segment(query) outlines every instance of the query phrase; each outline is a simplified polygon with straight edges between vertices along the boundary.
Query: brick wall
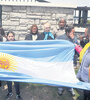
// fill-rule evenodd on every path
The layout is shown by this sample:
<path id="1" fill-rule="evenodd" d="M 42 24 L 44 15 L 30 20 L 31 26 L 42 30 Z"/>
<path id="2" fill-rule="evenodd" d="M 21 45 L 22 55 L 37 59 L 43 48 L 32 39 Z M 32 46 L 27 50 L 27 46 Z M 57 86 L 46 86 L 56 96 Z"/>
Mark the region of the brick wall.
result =
<path id="1" fill-rule="evenodd" d="M 39 32 L 42 32 L 43 30 L 43 23 L 48 21 L 49 23 L 50 21 L 51 25 L 52 31 L 54 27 L 58 27 L 57 26 L 59 19 L 63 17 L 64 18 L 65 18 L 68 24 L 73 24 L 73 16 L 74 8 L 64 7 L 55 7 L 54 5 L 54 7 L 34 6 L 18 6 L 14 5 L 16 6 L 12 5 L 2 5 L 2 25 L 6 32 L 10 30 L 14 31 L 16 35 L 16 38 L 20 40 L 24 39 L 25 35 L 25 34 L 29 33 L 29 29 L 32 24 L 37 24 L 39 29 Z"/>

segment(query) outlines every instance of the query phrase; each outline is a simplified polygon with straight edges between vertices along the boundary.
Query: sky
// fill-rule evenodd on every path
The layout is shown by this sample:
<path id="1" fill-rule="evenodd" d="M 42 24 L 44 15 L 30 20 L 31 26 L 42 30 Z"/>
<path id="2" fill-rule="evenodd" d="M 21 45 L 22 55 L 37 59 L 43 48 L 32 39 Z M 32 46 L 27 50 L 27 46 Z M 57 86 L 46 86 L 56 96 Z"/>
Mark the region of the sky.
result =
<path id="1" fill-rule="evenodd" d="M 77 6 L 81 7 L 79 6 L 85 6 L 90 7 L 90 0 L 45 0 L 50 2 L 52 3 L 56 3 L 60 4 L 58 3 L 66 5 L 69 4 L 70 5 L 71 4 Z"/>

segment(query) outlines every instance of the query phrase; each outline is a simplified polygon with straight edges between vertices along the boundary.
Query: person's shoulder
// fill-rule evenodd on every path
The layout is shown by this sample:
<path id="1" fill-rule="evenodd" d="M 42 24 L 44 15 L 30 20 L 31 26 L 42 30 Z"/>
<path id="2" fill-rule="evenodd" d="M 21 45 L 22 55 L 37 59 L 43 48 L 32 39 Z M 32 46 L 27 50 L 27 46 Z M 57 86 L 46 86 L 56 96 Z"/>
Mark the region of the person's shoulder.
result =
<path id="1" fill-rule="evenodd" d="M 6 42 L 7 39 L 4 37 L 3 38 L 3 42 Z"/>
<path id="2" fill-rule="evenodd" d="M 25 36 L 28 37 L 26 36 L 31 36 L 31 35 L 30 33 Z"/>
<path id="3" fill-rule="evenodd" d="M 26 35 L 25 40 L 31 40 L 31 34 L 30 33 Z"/>
<path id="4" fill-rule="evenodd" d="M 63 35 L 59 35 L 56 39 L 65 39 L 66 34 L 61 34 Z"/>
<path id="5" fill-rule="evenodd" d="M 37 40 L 43 40 L 45 36 L 43 32 L 41 33 L 39 33 L 38 36 Z"/>

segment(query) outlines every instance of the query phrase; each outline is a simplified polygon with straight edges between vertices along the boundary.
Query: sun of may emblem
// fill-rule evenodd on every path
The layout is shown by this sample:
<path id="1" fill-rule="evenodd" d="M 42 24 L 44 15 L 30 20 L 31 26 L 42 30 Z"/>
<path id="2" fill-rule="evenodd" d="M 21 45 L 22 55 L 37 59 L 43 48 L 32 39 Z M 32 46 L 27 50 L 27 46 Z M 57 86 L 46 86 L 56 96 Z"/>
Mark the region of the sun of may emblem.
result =
<path id="1" fill-rule="evenodd" d="M 8 54 L 2 53 L 0 53 L 0 68 L 8 70 L 15 71 L 17 66 L 17 62 L 15 60 L 14 56 Z"/>

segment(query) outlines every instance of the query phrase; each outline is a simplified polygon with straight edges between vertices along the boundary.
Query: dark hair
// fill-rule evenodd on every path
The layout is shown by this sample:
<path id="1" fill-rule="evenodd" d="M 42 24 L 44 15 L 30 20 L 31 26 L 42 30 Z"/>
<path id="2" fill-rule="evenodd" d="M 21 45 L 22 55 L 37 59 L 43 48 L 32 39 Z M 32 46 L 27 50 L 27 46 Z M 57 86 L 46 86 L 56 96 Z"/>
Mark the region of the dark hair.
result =
<path id="1" fill-rule="evenodd" d="M 36 34 L 37 32 L 38 34 L 38 29 L 37 25 L 35 24 L 33 24 L 30 28 L 31 34 L 32 32 L 32 28 L 35 27 L 37 28 Z"/>
<path id="2" fill-rule="evenodd" d="M 60 19 L 58 24 L 61 23 L 61 22 L 63 19 L 66 26 L 66 21 L 63 17 L 62 19 Z"/>
<path id="3" fill-rule="evenodd" d="M 7 36 L 11 33 L 12 33 L 14 37 L 15 35 L 16 34 L 12 31 L 8 31 L 10 32 L 7 32 Z"/>
<path id="4" fill-rule="evenodd" d="M 0 35 L 0 41 L 3 41 L 3 38 L 1 34 Z"/>
<path id="5" fill-rule="evenodd" d="M 0 29 L 0 34 L 3 36 L 5 36 L 5 33 L 3 28 L 1 26 Z"/>
<path id="6" fill-rule="evenodd" d="M 70 33 L 72 30 L 73 29 L 75 28 L 72 26 L 67 26 L 65 29 L 66 34 L 67 33 Z"/>

